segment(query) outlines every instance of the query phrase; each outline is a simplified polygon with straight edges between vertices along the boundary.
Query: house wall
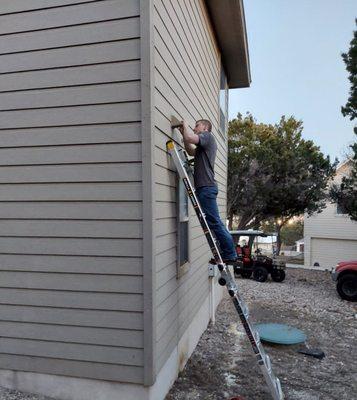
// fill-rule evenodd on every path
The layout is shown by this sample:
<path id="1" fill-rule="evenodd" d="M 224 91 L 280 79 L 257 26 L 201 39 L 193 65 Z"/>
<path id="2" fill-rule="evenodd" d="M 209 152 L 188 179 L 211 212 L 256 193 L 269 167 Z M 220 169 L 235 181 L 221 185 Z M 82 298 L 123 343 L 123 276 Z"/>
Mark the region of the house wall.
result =
<path id="1" fill-rule="evenodd" d="M 304 247 L 305 257 L 305 265 L 310 266 L 317 262 L 323 267 L 330 268 L 335 266 L 339 261 L 353 259 L 357 259 L 357 222 L 350 219 L 348 215 L 337 214 L 337 208 L 336 204 L 328 203 L 326 208 L 319 214 L 314 215 L 310 217 L 305 216 L 304 221 L 304 235 L 305 243 Z M 334 181 L 337 184 L 341 182 L 343 176 L 348 175 L 350 170 L 350 164 L 345 162 L 337 171 Z"/>
<path id="2" fill-rule="evenodd" d="M 305 244 L 304 248 L 305 254 L 305 262 L 306 266 L 310 266 L 317 262 L 323 267 L 329 268 L 335 266 L 337 262 L 349 259 L 357 259 L 357 222 L 351 220 L 347 215 L 337 214 L 336 208 L 336 204 L 328 204 L 322 213 L 316 215 L 311 217 L 305 217 L 304 228 L 304 232 Z"/>
<path id="3" fill-rule="evenodd" d="M 142 179 L 139 0 L 82 1 L 78 0 L 2 0 L 0 10 L 0 237 L 0 368 L 70 376 L 139 383 L 143 383 L 143 354 Z"/>
<path id="4" fill-rule="evenodd" d="M 177 264 L 176 176 L 173 165 L 166 150 L 166 141 L 172 138 L 179 142 L 178 134 L 172 135 L 170 124 L 171 115 L 187 120 L 192 128 L 196 119 L 205 118 L 211 119 L 218 146 L 215 171 L 219 187 L 218 203 L 222 218 L 225 218 L 226 202 L 227 139 L 218 133 L 219 125 L 219 109 L 218 100 L 220 80 L 220 56 L 203 1 L 170 1 L 154 0 L 153 20 L 154 26 L 154 122 L 155 168 L 154 172 L 155 186 L 156 222 L 155 226 L 156 238 L 155 256 L 156 280 L 155 312 L 156 316 L 156 348 L 155 353 L 156 373 L 160 370 L 174 350 L 178 350 L 179 368 L 184 365 L 195 344 L 189 343 L 189 336 L 185 342 L 180 341 L 191 322 L 197 318 L 198 311 L 207 300 L 209 293 L 209 281 L 207 270 L 210 251 L 192 207 L 190 207 L 189 238 L 189 253 L 190 269 L 181 277 L 177 278 Z M 210 312 L 207 307 L 205 325 L 200 327 L 201 332 L 207 324 Z"/>

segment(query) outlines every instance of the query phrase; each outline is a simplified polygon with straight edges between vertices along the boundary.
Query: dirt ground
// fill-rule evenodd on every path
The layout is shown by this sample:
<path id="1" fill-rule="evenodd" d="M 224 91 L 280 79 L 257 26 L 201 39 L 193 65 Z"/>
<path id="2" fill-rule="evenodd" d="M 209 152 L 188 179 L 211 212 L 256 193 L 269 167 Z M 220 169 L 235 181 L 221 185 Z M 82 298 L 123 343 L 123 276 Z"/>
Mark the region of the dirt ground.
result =
<path id="1" fill-rule="evenodd" d="M 237 279 L 240 291 L 250 310 L 250 318 L 253 323 L 271 322 L 288 324 L 304 331 L 307 336 L 306 344 L 312 348 L 318 348 L 325 353 L 325 357 L 321 360 L 297 352 L 301 345 L 289 346 L 263 344 L 271 359 L 273 370 L 280 379 L 286 400 L 357 400 L 357 304 L 339 300 L 329 272 L 298 269 L 288 269 L 286 279 L 282 284 L 269 281 L 260 283 L 250 280 Z M 202 337 L 194 353 L 167 396 L 165 400 L 214 400 L 229 399 L 238 396 L 245 400 L 272 400 L 260 370 L 257 365 L 250 345 L 230 299 L 227 294 L 218 309 L 216 325 L 209 327 Z"/>

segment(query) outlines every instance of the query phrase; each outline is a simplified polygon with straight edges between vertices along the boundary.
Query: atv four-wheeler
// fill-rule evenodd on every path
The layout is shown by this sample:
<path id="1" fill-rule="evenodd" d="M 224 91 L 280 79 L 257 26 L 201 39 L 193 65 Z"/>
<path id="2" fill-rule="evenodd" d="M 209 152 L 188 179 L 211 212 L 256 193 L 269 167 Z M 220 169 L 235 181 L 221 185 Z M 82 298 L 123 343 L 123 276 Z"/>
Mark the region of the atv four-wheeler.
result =
<path id="1" fill-rule="evenodd" d="M 256 243 L 256 238 L 261 237 L 267 237 L 268 235 L 261 231 L 247 230 L 237 230 L 235 231 L 230 231 L 235 244 L 238 258 L 241 262 L 234 265 L 234 272 L 236 277 L 240 275 L 244 278 L 249 278 L 252 276 L 254 280 L 261 282 L 265 282 L 270 274 L 273 281 L 282 282 L 285 278 L 285 273 L 286 265 L 284 261 L 280 260 L 276 256 L 270 257 L 262 254 Z M 255 252 L 252 251 L 254 242 L 255 244 Z M 242 242 L 241 238 L 244 238 L 243 243 Z"/>

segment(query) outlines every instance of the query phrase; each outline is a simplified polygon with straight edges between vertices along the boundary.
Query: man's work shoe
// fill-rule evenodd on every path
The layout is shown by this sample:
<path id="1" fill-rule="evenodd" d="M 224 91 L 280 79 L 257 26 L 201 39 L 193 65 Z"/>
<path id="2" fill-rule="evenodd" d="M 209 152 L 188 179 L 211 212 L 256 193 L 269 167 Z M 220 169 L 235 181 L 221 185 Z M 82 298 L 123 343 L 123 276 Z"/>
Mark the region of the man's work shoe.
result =
<path id="1" fill-rule="evenodd" d="M 217 263 L 217 261 L 213 258 L 212 257 L 209 261 L 210 264 L 212 264 L 216 265 Z M 224 264 L 224 259 L 223 262 Z"/>
<path id="2" fill-rule="evenodd" d="M 223 259 L 223 261 L 225 264 L 229 264 L 230 265 L 235 264 L 238 260 L 238 258 L 233 258 L 235 259 Z"/>

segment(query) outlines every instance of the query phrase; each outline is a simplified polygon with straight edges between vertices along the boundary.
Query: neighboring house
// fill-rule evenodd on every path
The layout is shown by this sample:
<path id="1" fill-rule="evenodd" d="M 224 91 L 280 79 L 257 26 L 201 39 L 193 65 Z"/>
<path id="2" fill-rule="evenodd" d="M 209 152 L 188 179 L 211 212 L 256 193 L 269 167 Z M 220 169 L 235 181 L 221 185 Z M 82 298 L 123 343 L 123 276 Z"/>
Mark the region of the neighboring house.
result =
<path id="1" fill-rule="evenodd" d="M 250 76 L 243 4 L 241 0 L 102 0 L 2 0 L 0 10 L 0 218 L 0 385 L 67 399 L 105 400 L 162 399 L 191 354 L 214 312 L 221 293 L 208 278 L 207 267 L 209 249 L 187 197 L 178 183 L 165 143 L 173 137 L 170 127 L 171 115 L 187 119 L 191 127 L 198 118 L 210 118 L 218 144 L 216 175 L 220 191 L 219 203 L 222 219 L 226 216 L 227 139 L 227 113 L 228 89 L 249 86 Z"/>
<path id="2" fill-rule="evenodd" d="M 301 239 L 295 242 L 296 250 L 298 252 L 302 252 L 303 254 L 304 250 L 304 238 Z"/>
<path id="3" fill-rule="evenodd" d="M 257 237 L 256 242 L 256 247 L 262 250 L 263 253 L 269 254 L 273 254 L 273 252 L 276 247 L 276 236 L 274 235 L 270 235 L 267 237 Z"/>
<path id="4" fill-rule="evenodd" d="M 343 211 L 337 204 L 328 203 L 327 207 L 320 213 L 310 217 L 304 216 L 304 238 L 305 266 L 311 266 L 317 263 L 322 267 L 329 268 L 335 266 L 341 260 L 357 259 L 357 222 L 351 220 L 349 216 L 343 213 Z M 336 173 L 334 180 L 335 183 L 340 183 L 343 177 L 349 174 L 351 167 L 351 161 L 347 160 L 338 167 Z"/>

